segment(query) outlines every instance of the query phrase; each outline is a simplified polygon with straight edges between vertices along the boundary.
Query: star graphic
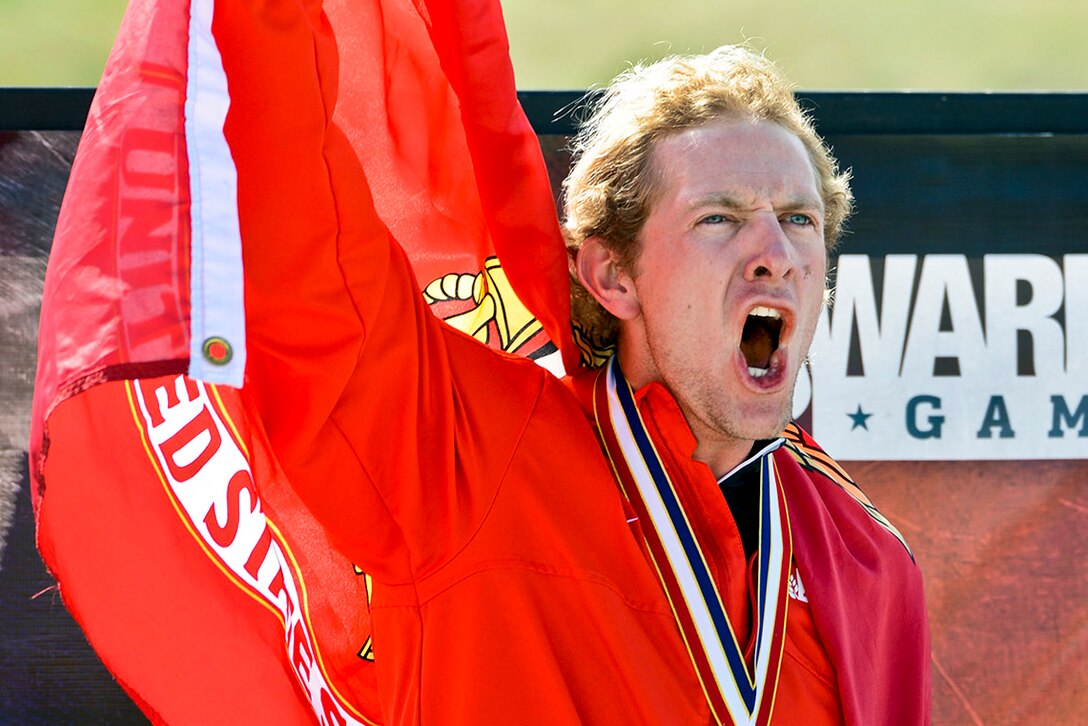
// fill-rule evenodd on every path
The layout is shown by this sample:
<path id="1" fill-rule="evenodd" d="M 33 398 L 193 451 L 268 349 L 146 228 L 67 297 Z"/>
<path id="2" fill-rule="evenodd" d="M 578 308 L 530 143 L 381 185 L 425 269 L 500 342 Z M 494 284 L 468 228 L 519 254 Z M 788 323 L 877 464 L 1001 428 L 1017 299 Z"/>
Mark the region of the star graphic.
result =
<path id="1" fill-rule="evenodd" d="M 859 404 L 855 413 L 846 413 L 847 416 L 852 419 L 853 424 L 851 430 L 852 431 L 860 427 L 868 431 L 867 420 L 869 418 L 874 414 L 870 413 L 864 413 L 860 404 Z"/>

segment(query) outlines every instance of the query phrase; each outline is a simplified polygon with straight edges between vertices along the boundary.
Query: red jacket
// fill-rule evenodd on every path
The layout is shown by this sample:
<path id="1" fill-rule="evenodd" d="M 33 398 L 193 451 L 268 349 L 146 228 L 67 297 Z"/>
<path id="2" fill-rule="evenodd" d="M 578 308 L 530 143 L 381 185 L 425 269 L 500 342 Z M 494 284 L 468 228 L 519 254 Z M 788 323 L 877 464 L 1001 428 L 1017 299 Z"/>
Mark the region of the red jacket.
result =
<path id="1" fill-rule="evenodd" d="M 287 474 L 342 551 L 373 578 L 372 623 L 379 696 L 387 723 L 708 723 L 712 718 L 661 585 L 628 521 L 631 516 L 586 417 L 585 375 L 565 384 L 529 361 L 498 353 L 436 321 L 422 303 L 404 255 L 393 243 L 355 256 L 346 274 L 378 292 L 357 297 L 367 332 L 354 374 L 307 455 L 288 467 Z M 841 723 L 922 724 L 928 709 L 928 646 L 920 574 L 905 546 L 817 459 L 823 453 L 796 431 L 774 455 L 785 486 L 793 529 L 796 568 L 808 602 L 790 599 L 786 651 L 774 713 L 777 723 Z M 738 532 L 710 470 L 690 458 L 695 440 L 667 390 L 653 383 L 637 393 L 640 405 L 701 538 L 736 632 L 747 634 L 750 580 Z"/>

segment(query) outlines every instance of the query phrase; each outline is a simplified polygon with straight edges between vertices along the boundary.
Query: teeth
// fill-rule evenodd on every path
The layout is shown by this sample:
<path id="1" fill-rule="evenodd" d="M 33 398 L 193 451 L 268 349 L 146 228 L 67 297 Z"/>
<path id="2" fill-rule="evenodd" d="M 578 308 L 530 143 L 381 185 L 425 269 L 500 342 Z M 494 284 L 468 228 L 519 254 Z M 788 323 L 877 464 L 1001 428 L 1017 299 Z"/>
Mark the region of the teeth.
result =
<path id="1" fill-rule="evenodd" d="M 769 371 L 769 369 L 755 367 L 749 366 L 748 369 L 749 374 L 754 378 L 760 378 L 766 375 Z"/>
<path id="2" fill-rule="evenodd" d="M 769 318 L 780 319 L 781 315 L 779 311 L 765 306 L 756 306 L 750 311 L 749 315 Z"/>

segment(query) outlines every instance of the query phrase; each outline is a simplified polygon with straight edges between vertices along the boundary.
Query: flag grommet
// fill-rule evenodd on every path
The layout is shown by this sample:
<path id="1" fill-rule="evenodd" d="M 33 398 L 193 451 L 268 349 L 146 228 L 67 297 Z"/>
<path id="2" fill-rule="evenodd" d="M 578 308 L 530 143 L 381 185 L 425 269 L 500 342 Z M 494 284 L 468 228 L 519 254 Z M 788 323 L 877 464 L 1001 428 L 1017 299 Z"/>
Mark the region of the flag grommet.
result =
<path id="1" fill-rule="evenodd" d="M 205 340 L 202 347 L 203 357 L 212 364 L 221 366 L 226 365 L 230 362 L 233 356 L 233 351 L 229 342 L 223 338 L 216 335 Z"/>

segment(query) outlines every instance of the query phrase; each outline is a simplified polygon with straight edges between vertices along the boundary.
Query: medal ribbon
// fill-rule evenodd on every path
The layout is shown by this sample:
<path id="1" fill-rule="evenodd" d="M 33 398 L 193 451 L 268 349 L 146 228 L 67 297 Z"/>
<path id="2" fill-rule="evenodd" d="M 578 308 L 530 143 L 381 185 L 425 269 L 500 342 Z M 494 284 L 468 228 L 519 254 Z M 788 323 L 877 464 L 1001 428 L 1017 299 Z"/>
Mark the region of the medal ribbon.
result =
<path id="1" fill-rule="evenodd" d="M 719 724 L 758 725 L 769 723 L 784 643 L 789 566 L 792 556 L 792 545 L 785 501 L 772 456 L 767 453 L 760 462 L 760 532 L 757 586 L 757 627 L 752 674 L 749 669 L 701 548 L 674 487 L 647 432 L 630 389 L 615 358 L 611 359 L 594 384 L 595 419 L 620 487 L 641 520 L 652 525 L 642 527 L 652 559 L 671 606 L 711 710 Z"/>

